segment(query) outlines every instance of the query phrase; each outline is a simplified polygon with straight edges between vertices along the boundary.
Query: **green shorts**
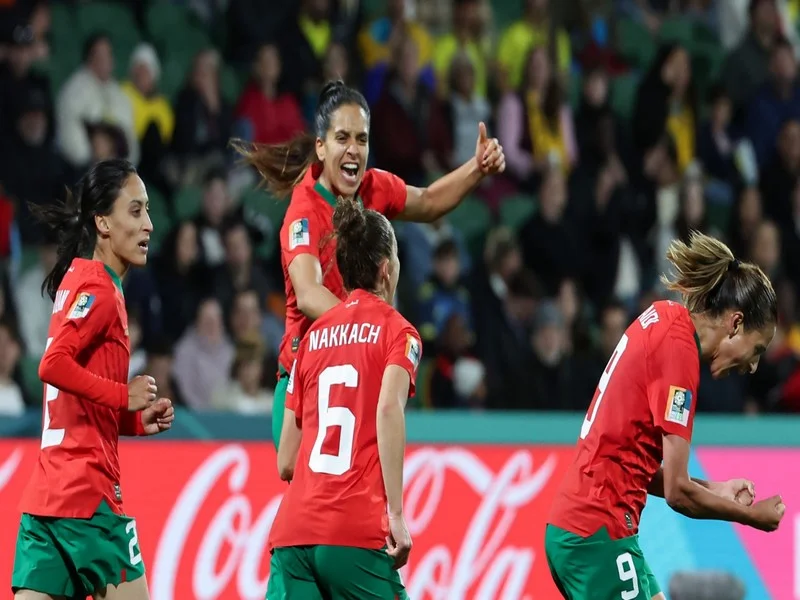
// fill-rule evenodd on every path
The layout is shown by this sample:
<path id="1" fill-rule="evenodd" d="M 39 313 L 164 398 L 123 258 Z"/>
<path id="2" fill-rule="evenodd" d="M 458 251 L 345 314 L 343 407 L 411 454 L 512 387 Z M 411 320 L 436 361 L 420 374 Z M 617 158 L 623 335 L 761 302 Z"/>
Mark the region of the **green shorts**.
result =
<path id="1" fill-rule="evenodd" d="M 271 560 L 269 581 L 266 596 L 267 600 L 301 599 L 306 600 L 320 600 L 324 598 L 334 600 L 409 600 L 399 573 L 393 567 L 393 559 L 384 551 L 342 546 L 315 545 L 275 548 Z"/>
<path id="2" fill-rule="evenodd" d="M 84 598 L 111 585 L 118 585 L 123 582 L 136 580 L 144 575 L 145 570 L 138 542 L 135 519 L 115 514 L 104 500 L 94 516 L 88 519 L 45 517 L 22 514 L 18 532 L 12 578 L 12 591 L 27 589 L 49 595 Z"/>
<path id="3" fill-rule="evenodd" d="M 604 527 L 590 537 L 584 538 L 549 524 L 545 536 L 545 551 L 551 574 L 561 594 L 568 600 L 649 600 L 661 590 L 640 549 L 637 535 L 613 541 Z"/>
<path id="4" fill-rule="evenodd" d="M 289 374 L 284 372 L 281 367 L 281 375 L 276 385 L 273 398 L 272 419 L 272 431 L 273 441 L 277 451 L 283 424 L 286 395 L 289 378 Z"/>

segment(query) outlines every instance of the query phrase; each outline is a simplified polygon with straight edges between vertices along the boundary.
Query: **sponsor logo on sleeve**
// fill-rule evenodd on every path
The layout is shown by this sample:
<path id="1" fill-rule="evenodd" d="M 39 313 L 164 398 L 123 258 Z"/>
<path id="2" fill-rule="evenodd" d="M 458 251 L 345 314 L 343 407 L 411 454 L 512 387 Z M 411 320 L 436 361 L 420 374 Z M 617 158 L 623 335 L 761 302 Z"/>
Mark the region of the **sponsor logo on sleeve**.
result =
<path id="1" fill-rule="evenodd" d="M 310 244 L 309 223 L 307 218 L 302 218 L 292 222 L 289 228 L 289 249 L 293 250 L 301 246 L 309 246 Z"/>
<path id="2" fill-rule="evenodd" d="M 671 386 L 669 392 L 665 416 L 665 420 L 669 422 L 673 422 L 684 426 L 688 425 L 691 410 L 692 396 L 691 391 L 677 386 Z"/>
<path id="3" fill-rule="evenodd" d="M 80 292 L 78 295 L 68 315 L 67 319 L 81 319 L 86 317 L 94 303 L 96 298 L 95 296 L 86 292 Z"/>

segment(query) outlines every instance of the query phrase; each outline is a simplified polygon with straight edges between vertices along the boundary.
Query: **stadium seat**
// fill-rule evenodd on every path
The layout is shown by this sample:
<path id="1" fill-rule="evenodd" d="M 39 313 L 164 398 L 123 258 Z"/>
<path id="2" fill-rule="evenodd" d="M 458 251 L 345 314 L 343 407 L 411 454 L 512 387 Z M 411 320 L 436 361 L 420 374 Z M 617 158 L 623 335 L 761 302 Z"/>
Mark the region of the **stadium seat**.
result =
<path id="1" fill-rule="evenodd" d="M 184 6 L 168 2 L 153 2 L 147 10 L 145 18 L 147 32 L 151 40 L 157 44 L 171 37 L 176 31 L 184 28 L 188 22 L 188 18 Z"/>
<path id="2" fill-rule="evenodd" d="M 26 245 L 22 246 L 19 264 L 19 275 L 23 274 L 30 269 L 39 263 L 39 249 L 35 246 Z"/>
<path id="3" fill-rule="evenodd" d="M 537 212 L 538 206 L 536 196 L 520 194 L 503 199 L 499 210 L 500 224 L 511 229 L 516 232 Z"/>
<path id="4" fill-rule="evenodd" d="M 276 198 L 266 190 L 261 188 L 254 188 L 244 193 L 241 197 L 241 201 L 245 210 L 250 210 L 258 214 L 268 218 L 275 232 L 279 231 L 283 224 L 283 220 L 288 206 L 288 200 Z"/>
<path id="5" fill-rule="evenodd" d="M 231 105 L 235 105 L 242 91 L 242 81 L 239 75 L 234 68 L 227 64 L 222 66 L 220 73 L 220 89 L 222 97 Z"/>
<path id="6" fill-rule="evenodd" d="M 200 187 L 194 186 L 185 186 L 173 197 L 173 214 L 178 221 L 188 220 L 194 218 L 200 211 L 202 205 L 203 191 Z"/>
<path id="7" fill-rule="evenodd" d="M 24 394 L 35 400 L 41 401 L 43 392 L 43 385 L 38 375 L 38 370 L 40 359 L 26 355 L 20 359 L 19 366 L 22 386 Z"/>
<path id="8" fill-rule="evenodd" d="M 640 23 L 632 19 L 625 18 L 618 21 L 616 30 L 618 50 L 627 63 L 641 69 L 646 69 L 656 55 L 656 44 L 650 32 Z"/>
<path id="9" fill-rule="evenodd" d="M 187 75 L 195 57 L 200 51 L 214 47 L 205 31 L 196 26 L 187 23 L 184 27 L 173 31 L 171 35 L 156 43 L 161 55 L 169 60 L 178 60 L 184 63 L 184 71 Z"/>
<path id="10" fill-rule="evenodd" d="M 153 230 L 150 237 L 149 252 L 151 258 L 158 253 L 163 240 L 170 232 L 173 226 L 173 222 L 168 211 L 160 208 L 155 208 L 151 203 L 151 208 L 149 215 L 153 224 Z M 161 205 L 154 205 L 158 207 Z"/>
<path id="11" fill-rule="evenodd" d="M 619 117 L 626 121 L 631 119 L 635 105 L 639 82 L 639 76 L 633 72 L 613 78 L 611 84 L 611 104 L 614 111 Z"/>
<path id="12" fill-rule="evenodd" d="M 491 212 L 484 202 L 478 198 L 472 197 L 466 197 L 455 210 L 448 215 L 448 219 L 454 228 L 460 230 L 465 239 L 469 251 L 472 256 L 479 256 L 482 252 L 483 244 L 486 233 L 492 224 Z"/>
<path id="13" fill-rule="evenodd" d="M 679 44 L 691 53 L 693 45 L 695 28 L 694 24 L 691 20 L 680 17 L 678 18 L 671 18 L 667 19 L 663 22 L 659 31 L 659 40 L 662 42 Z"/>

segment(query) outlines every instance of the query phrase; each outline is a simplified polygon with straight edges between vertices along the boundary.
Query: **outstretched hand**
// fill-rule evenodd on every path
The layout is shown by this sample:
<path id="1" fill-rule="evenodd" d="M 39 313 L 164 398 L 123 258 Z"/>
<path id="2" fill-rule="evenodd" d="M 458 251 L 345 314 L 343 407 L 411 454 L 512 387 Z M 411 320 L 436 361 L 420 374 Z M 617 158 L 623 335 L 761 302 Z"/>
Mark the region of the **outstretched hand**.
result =
<path id="1" fill-rule="evenodd" d="M 709 489 L 717 495 L 730 500 L 738 502 L 746 506 L 751 506 L 755 498 L 755 490 L 754 483 L 748 479 L 738 478 L 723 482 L 713 483 L 709 484 Z"/>
<path id="2" fill-rule="evenodd" d="M 476 159 L 481 172 L 485 175 L 492 175 L 504 172 L 506 167 L 505 158 L 502 147 L 496 138 L 488 138 L 487 130 L 484 122 L 479 123 L 479 131 L 476 146 Z"/>

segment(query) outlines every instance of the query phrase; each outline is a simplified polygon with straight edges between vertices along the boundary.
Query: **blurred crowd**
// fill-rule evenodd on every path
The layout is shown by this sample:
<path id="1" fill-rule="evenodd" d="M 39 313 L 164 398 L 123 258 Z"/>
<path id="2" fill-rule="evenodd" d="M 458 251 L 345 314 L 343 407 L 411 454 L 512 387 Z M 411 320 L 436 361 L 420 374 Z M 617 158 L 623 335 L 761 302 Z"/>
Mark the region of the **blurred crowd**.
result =
<path id="1" fill-rule="evenodd" d="M 418 327 L 426 345 L 414 407 L 531 410 L 586 410 L 612 349 L 632 317 L 654 299 L 667 297 L 658 280 L 667 243 L 698 229 L 724 238 L 739 257 L 756 262 L 771 276 L 780 297 L 780 326 L 755 378 L 735 375 L 716 382 L 703 372 L 698 410 L 723 412 L 800 411 L 800 87 L 797 69 L 800 0 L 122 0 L 108 2 L 4 0 L 0 3 L 0 258 L 4 265 L 0 290 L 0 413 L 15 414 L 42 401 L 36 366 L 44 350 L 52 304 L 39 289 L 55 258 L 55 240 L 33 222 L 26 204 L 56 202 L 94 160 L 124 156 L 134 161 L 147 185 L 154 231 L 148 268 L 130 273 L 125 283 L 132 353 L 130 374 L 154 375 L 161 393 L 193 409 L 269 414 L 285 303 L 278 238 L 286 201 L 270 197 L 230 150 L 230 138 L 277 144 L 310 127 L 318 91 L 325 80 L 340 78 L 363 91 L 372 109 L 371 163 L 421 187 L 473 156 L 478 123 L 485 120 L 504 146 L 509 172 L 484 183 L 451 215 L 432 224 L 395 223 L 403 265 L 397 305 Z"/>

